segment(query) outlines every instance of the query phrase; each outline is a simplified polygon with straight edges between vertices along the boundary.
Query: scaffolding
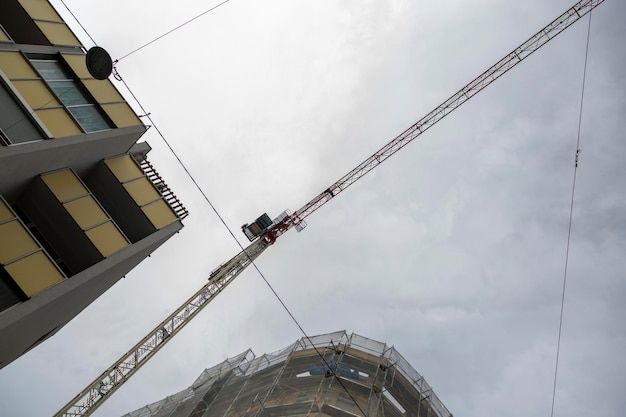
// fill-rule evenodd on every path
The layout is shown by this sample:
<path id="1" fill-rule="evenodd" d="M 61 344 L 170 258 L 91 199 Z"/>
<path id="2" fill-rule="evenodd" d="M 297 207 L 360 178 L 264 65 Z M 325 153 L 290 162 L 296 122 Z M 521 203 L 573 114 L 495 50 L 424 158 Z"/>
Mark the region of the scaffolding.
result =
<path id="1" fill-rule="evenodd" d="M 184 417 L 221 416 L 236 417 L 307 416 L 352 417 L 358 416 L 377 417 L 453 417 L 425 380 L 394 347 L 356 334 L 339 331 L 299 340 L 277 352 L 257 356 L 249 349 L 210 368 L 204 370 L 191 386 L 175 394 L 127 414 L 122 417 Z"/>

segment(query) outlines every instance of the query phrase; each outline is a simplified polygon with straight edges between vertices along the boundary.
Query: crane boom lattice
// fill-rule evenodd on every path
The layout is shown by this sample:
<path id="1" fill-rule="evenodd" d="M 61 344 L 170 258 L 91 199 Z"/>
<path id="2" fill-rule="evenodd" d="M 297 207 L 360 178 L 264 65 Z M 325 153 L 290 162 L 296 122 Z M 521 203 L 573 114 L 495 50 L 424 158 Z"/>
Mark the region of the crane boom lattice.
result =
<path id="1" fill-rule="evenodd" d="M 263 239 L 259 239 L 251 244 L 245 249 L 230 260 L 221 265 L 209 275 L 209 282 L 205 285 L 169 316 L 158 325 L 145 337 L 109 368 L 98 377 L 62 409 L 56 413 L 55 417 L 69 417 L 88 416 L 137 371 L 144 364 L 190 321 L 268 247 L 269 243 Z"/>
<path id="2" fill-rule="evenodd" d="M 453 111 L 515 66 L 604 1 L 605 0 L 581 0 L 518 47 L 512 51 L 445 101 L 386 145 L 349 172 L 290 216 L 277 234 L 277 236 L 283 233 L 290 228 L 299 224 L 307 217 L 394 154 Z"/>
<path id="3" fill-rule="evenodd" d="M 237 255 L 211 273 L 208 284 L 203 287 L 114 364 L 96 379 L 54 416 L 56 417 L 69 417 L 88 416 L 127 380 L 205 306 L 231 282 L 278 237 L 293 227 L 300 229 L 306 224 L 303 220 L 398 151 L 504 74 L 604 1 L 605 0 L 581 0 L 518 47 L 504 57 L 398 136 L 291 215 L 282 216 L 269 226 L 262 236 Z"/>

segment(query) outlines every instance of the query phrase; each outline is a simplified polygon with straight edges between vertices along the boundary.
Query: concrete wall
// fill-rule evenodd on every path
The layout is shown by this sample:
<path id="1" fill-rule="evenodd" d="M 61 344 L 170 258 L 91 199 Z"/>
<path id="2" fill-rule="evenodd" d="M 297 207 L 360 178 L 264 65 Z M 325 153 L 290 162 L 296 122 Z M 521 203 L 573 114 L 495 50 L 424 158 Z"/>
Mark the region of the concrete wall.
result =
<path id="1" fill-rule="evenodd" d="M 145 126 L 132 126 L 134 127 L 121 128 L 104 131 L 61 138 L 21 144 L 13 146 L 0 147 L 0 193 L 9 202 L 14 201 L 36 175 L 57 169 L 68 167 L 72 167 L 81 177 L 94 167 L 96 163 L 104 158 L 126 153 L 141 136 L 145 131 Z"/>
<path id="2" fill-rule="evenodd" d="M 78 274 L 57 284 L 38 294 L 25 303 L 18 304 L 0 313 L 0 369 L 52 335 L 95 300 L 168 239 L 182 228 L 182 222 L 176 221 L 163 229 L 120 251 Z"/>

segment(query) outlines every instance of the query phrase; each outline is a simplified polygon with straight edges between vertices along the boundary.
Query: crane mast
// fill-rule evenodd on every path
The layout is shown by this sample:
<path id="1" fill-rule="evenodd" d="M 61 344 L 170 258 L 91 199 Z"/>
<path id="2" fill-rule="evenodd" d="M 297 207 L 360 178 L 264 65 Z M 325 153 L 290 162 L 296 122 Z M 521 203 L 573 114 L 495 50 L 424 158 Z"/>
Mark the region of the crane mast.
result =
<path id="1" fill-rule="evenodd" d="M 264 230 L 260 237 L 228 261 L 221 265 L 210 274 L 208 283 L 199 290 L 108 369 L 98 377 L 64 407 L 56 413 L 55 417 L 67 417 L 88 416 L 110 396 L 192 319 L 268 247 L 273 244 L 278 237 L 294 227 L 299 231 L 306 226 L 305 218 L 310 215 L 398 151 L 504 74 L 604 1 L 605 0 L 581 0 L 514 50 L 509 53 L 426 115 L 299 209 L 291 214 L 285 213 L 277 218 Z"/>
<path id="2" fill-rule="evenodd" d="M 99 376 L 62 409 L 56 413 L 54 417 L 67 416 L 88 416 L 125 382 L 191 320 L 270 245 L 268 240 L 261 238 L 251 244 L 231 259 L 218 267 L 210 274 L 208 283 L 187 300 L 117 361 Z"/>

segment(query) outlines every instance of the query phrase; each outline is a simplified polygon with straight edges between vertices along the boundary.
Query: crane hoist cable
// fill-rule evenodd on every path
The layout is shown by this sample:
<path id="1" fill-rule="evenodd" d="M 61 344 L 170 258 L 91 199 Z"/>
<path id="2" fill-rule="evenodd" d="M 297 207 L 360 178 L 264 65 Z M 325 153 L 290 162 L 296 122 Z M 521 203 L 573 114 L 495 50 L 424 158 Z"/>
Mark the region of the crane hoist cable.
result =
<path id="1" fill-rule="evenodd" d="M 280 236 L 292 228 L 300 230 L 306 226 L 305 219 L 336 196 L 464 103 L 603 2 L 605 0 L 581 0 L 489 68 L 379 150 L 292 214 L 285 212 L 259 233 L 257 238 L 246 248 L 210 273 L 208 282 L 165 320 L 158 324 L 152 331 L 54 415 L 55 417 L 84 416 L 90 415 L 159 350 L 248 266 Z"/>

